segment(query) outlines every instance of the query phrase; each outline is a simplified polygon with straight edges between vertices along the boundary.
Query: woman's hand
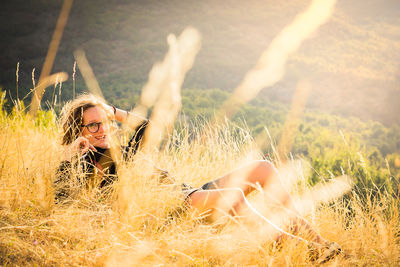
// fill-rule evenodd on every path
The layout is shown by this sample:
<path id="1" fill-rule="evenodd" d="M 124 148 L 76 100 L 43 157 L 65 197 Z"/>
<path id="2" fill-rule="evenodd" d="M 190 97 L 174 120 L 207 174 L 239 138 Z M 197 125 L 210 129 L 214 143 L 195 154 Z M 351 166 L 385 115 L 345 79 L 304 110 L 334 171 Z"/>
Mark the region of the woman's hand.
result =
<path id="1" fill-rule="evenodd" d="M 102 106 L 104 110 L 105 110 L 111 114 L 115 115 L 114 116 L 116 115 L 114 111 L 114 107 L 105 103 L 101 103 Z"/>
<path id="2" fill-rule="evenodd" d="M 115 107 L 116 106 L 111 106 L 107 104 L 103 103 L 102 105 L 104 109 L 114 116 L 114 119 L 122 123 L 124 122 L 126 118 L 128 113 L 127 112 Z"/>
<path id="3" fill-rule="evenodd" d="M 107 104 L 103 103 L 103 108 L 110 113 L 114 115 L 115 120 L 116 120 L 121 123 L 124 123 L 128 117 L 129 116 L 133 116 L 138 120 L 143 122 L 144 121 L 148 121 L 146 118 L 138 114 L 132 113 L 129 112 L 121 109 L 114 106 L 111 106 Z"/>
<path id="4" fill-rule="evenodd" d="M 68 146 L 66 148 L 64 154 L 64 160 L 69 161 L 71 161 L 72 157 L 77 154 L 79 154 L 81 156 L 87 152 L 90 149 L 94 151 L 97 151 L 95 147 L 91 144 L 90 144 L 88 139 L 84 137 L 80 136 L 82 137 L 79 137 L 72 143 Z"/>

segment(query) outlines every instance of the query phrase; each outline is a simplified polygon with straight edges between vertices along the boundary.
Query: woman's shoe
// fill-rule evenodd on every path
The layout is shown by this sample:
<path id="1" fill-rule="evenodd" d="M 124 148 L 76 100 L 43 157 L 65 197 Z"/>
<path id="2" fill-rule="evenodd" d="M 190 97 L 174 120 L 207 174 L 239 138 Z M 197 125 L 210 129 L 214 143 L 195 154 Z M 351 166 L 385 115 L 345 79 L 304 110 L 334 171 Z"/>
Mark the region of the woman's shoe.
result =
<path id="1" fill-rule="evenodd" d="M 310 260 L 319 264 L 325 263 L 326 262 L 332 259 L 336 256 L 342 252 L 342 250 L 340 246 L 335 242 L 329 242 L 329 241 L 324 244 L 319 244 L 314 242 L 310 242 L 308 245 L 309 249 Z"/>

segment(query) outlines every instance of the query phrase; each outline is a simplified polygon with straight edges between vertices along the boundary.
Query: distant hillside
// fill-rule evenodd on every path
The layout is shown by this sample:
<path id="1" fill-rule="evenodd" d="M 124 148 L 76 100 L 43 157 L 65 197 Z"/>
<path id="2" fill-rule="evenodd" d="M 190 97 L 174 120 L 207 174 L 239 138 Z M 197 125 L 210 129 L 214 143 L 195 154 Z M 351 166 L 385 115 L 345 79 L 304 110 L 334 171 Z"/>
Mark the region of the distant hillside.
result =
<path id="1" fill-rule="evenodd" d="M 125 102 L 138 93 L 154 63 L 162 58 L 167 50 L 166 37 L 170 32 L 178 34 L 188 25 L 198 28 L 203 36 L 203 44 L 194 66 L 186 78 L 183 88 L 220 88 L 226 91 L 231 91 L 255 63 L 258 57 L 271 41 L 310 1 L 301 0 L 293 1 L 230 0 L 220 1 L 167 0 L 163 1 L 150 0 L 144 1 L 112 0 L 75 0 L 54 66 L 53 71 L 66 71 L 71 74 L 73 65 L 73 51 L 80 46 L 84 49 L 106 95 Z M 299 51 L 290 58 L 285 78 L 274 87 L 265 89 L 260 95 L 260 99 L 287 102 L 291 100 L 293 90 L 299 80 L 308 79 L 313 84 L 313 91 L 308 103 L 309 107 L 336 114 L 378 120 L 387 124 L 400 123 L 399 87 L 400 37 L 400 2 L 396 0 L 338 1 L 333 18 L 310 39 L 303 43 Z M 62 4 L 61 0 L 7 0 L 2 2 L 0 13 L 1 48 L 0 63 L 0 86 L 16 95 L 15 73 L 17 62 L 20 62 L 19 81 L 19 95 L 25 95 L 32 86 L 32 69 L 35 68 L 35 77 L 38 78 L 51 36 Z M 71 97 L 71 81 L 63 85 L 63 99 Z M 83 90 L 84 86 L 78 74 L 78 89 Z M 51 92 L 45 97 L 50 98 Z"/>

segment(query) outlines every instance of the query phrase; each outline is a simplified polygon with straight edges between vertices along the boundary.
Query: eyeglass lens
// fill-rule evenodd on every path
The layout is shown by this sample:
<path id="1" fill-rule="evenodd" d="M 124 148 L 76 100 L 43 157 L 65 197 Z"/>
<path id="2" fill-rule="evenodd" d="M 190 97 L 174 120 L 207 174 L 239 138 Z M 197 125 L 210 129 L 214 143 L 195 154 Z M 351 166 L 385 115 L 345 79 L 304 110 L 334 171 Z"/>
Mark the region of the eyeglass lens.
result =
<path id="1" fill-rule="evenodd" d="M 101 122 L 98 123 L 94 122 L 92 123 L 91 123 L 87 125 L 88 131 L 92 133 L 96 133 L 99 130 Z"/>

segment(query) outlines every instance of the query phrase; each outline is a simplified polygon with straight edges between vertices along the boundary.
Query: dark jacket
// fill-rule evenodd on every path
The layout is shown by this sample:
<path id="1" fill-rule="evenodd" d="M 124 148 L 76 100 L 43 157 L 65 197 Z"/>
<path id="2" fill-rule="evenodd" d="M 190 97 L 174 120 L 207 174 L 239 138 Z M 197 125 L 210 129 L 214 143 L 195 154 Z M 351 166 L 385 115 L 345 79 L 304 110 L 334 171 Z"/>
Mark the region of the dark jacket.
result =
<path id="1" fill-rule="evenodd" d="M 85 154 L 79 158 L 75 158 L 71 161 L 62 161 L 59 166 L 56 173 L 56 178 L 54 183 L 55 191 L 55 198 L 57 203 L 66 200 L 73 192 L 75 187 L 80 187 L 89 183 L 91 178 L 96 175 L 97 169 L 96 164 L 102 166 L 104 175 L 101 175 L 101 180 L 98 185 L 101 189 L 113 183 L 117 179 L 116 172 L 116 167 L 111 157 L 110 150 L 96 147 L 97 152 L 90 150 Z M 147 120 L 137 128 L 134 136 L 129 141 L 127 146 L 121 147 L 124 159 L 126 159 L 130 156 L 135 154 L 137 151 L 143 138 L 145 130 L 148 124 Z M 76 179 L 71 180 L 72 177 L 76 177 Z"/>

